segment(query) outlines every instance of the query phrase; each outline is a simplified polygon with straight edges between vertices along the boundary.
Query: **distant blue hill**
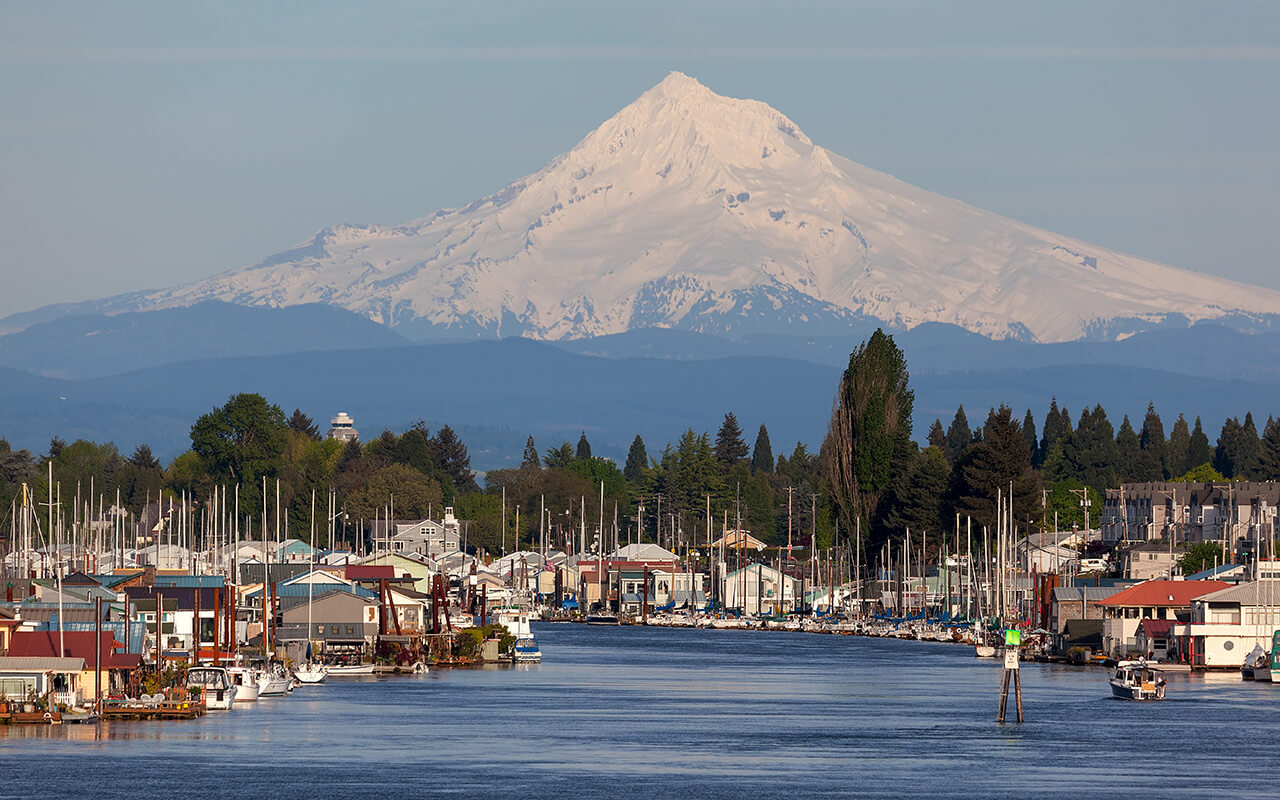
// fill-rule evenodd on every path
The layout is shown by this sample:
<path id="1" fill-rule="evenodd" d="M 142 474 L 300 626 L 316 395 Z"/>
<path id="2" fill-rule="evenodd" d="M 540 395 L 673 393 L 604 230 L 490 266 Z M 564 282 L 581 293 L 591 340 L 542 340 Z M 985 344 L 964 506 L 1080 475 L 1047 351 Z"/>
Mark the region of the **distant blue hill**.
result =
<path id="1" fill-rule="evenodd" d="M 1088 365 L 1125 366 L 1184 374 L 1195 379 L 1216 378 L 1280 381 L 1280 333 L 1243 333 L 1211 322 L 1182 327 L 1168 327 L 1137 334 L 1120 341 L 1084 341 L 1044 344 L 989 339 L 952 325 L 928 322 L 909 331 L 886 328 L 906 353 L 912 376 L 956 371 L 1017 368 L 1032 369 L 1062 365 Z M 753 335 L 734 340 L 692 332 L 663 329 L 643 329 L 609 336 L 551 343 L 571 352 L 614 358 L 647 357 L 693 360 L 737 356 L 766 356 L 803 360 L 844 368 L 853 348 L 875 329 L 871 328 L 845 336 Z"/>
<path id="2" fill-rule="evenodd" d="M 0 336 L 0 365 L 47 376 L 77 378 L 101 377 L 158 365 L 200 359 L 389 347 L 408 344 L 404 338 L 388 328 L 337 307 L 315 304 L 283 308 L 251 307 L 209 300 L 189 307 L 112 315 L 67 316 L 34 324 L 19 332 Z"/>
<path id="3" fill-rule="evenodd" d="M 329 417 L 339 410 L 351 412 L 366 439 L 388 427 L 399 431 L 421 418 L 434 428 L 444 421 L 458 429 L 470 447 L 475 469 L 489 469 L 518 464 L 526 435 L 533 434 L 541 451 L 586 432 L 595 452 L 622 461 L 633 436 L 641 434 L 653 455 L 687 428 L 715 433 L 726 411 L 735 411 L 750 441 L 762 421 L 768 425 L 775 453 L 789 453 L 798 440 L 816 450 L 826 429 L 840 367 L 793 358 L 737 356 L 692 361 L 661 358 L 605 358 L 571 353 L 556 344 L 511 340 L 188 361 L 93 379 L 59 380 L 0 370 L 0 434 L 17 446 L 44 452 L 51 436 L 113 441 L 125 452 L 144 441 L 166 460 L 187 447 L 190 423 L 237 392 L 259 392 L 288 412 L 299 406 L 325 428 Z M 999 362 L 955 361 L 951 371 L 912 371 L 916 395 L 916 436 L 920 439 L 935 416 L 947 422 L 958 404 L 964 403 L 971 423 L 980 424 L 987 408 L 1006 401 L 1019 416 L 1030 407 L 1040 427 L 1051 396 L 1077 416 L 1082 406 L 1102 402 L 1117 426 L 1123 413 L 1138 418 L 1154 400 L 1169 429 L 1178 412 L 1202 416 L 1212 439 L 1224 417 L 1252 410 L 1260 421 L 1280 409 L 1280 383 L 1258 379 L 1194 378 L 1164 370 L 1090 363 L 1025 369 Z M 908 344 L 907 357 L 913 364 L 917 357 Z"/>

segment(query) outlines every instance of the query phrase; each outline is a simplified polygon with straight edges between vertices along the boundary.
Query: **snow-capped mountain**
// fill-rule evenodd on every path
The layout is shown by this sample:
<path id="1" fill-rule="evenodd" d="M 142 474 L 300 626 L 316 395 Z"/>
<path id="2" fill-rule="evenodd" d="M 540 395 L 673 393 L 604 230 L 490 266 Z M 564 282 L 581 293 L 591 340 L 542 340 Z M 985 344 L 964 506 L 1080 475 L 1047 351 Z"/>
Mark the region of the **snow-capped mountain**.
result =
<path id="1" fill-rule="evenodd" d="M 1119 336 L 1148 326 L 1218 318 L 1265 320 L 1280 312 L 1280 293 L 1153 263 L 1038 229 L 926 191 L 840 157 L 812 143 L 790 119 L 762 102 L 721 97 L 684 74 L 674 72 L 546 167 L 477 202 L 398 226 L 344 225 L 324 229 L 312 240 L 261 262 L 178 288 L 122 296 L 99 307 L 119 311 L 181 306 L 212 299 L 250 305 L 288 306 L 316 302 L 337 305 L 418 337 L 428 332 L 561 339 L 610 334 L 643 327 L 670 327 L 722 334 L 844 326 L 868 316 L 900 327 L 943 321 L 995 338 L 1055 341 Z"/>

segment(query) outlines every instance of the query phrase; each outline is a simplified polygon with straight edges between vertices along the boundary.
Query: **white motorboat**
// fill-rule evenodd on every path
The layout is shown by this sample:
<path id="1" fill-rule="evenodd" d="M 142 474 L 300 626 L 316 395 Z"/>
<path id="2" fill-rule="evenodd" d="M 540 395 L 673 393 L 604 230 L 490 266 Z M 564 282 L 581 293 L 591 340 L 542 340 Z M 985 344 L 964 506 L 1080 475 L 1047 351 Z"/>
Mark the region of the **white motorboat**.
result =
<path id="1" fill-rule="evenodd" d="M 1109 681 L 1114 698 L 1141 701 L 1165 699 L 1166 682 L 1161 670 L 1151 667 L 1143 660 L 1136 661 L 1122 661 L 1117 664 L 1115 672 Z"/>
<path id="2" fill-rule="evenodd" d="M 530 613 L 524 609 L 514 608 L 500 610 L 495 616 L 497 624 L 504 626 L 516 639 L 512 649 L 513 660 L 518 663 L 537 663 L 541 661 L 542 655 L 532 631 L 531 626 Z"/>
<path id="3" fill-rule="evenodd" d="M 218 666 L 198 666 L 188 667 L 186 679 L 187 688 L 199 690 L 206 708 L 212 710 L 229 710 L 236 698 L 237 689 L 226 668 Z"/>
<path id="4" fill-rule="evenodd" d="M 293 670 L 293 675 L 301 684 L 317 684 L 323 682 L 327 676 L 328 670 L 324 664 L 307 663 Z"/>
<path id="5" fill-rule="evenodd" d="M 540 663 L 542 655 L 535 638 L 531 635 L 517 638 L 513 646 L 513 658 L 516 663 Z"/>
<path id="6" fill-rule="evenodd" d="M 354 663 L 356 664 L 341 664 L 327 665 L 326 670 L 327 676 L 332 677 L 371 675 L 374 673 L 374 666 L 370 664 Z"/>

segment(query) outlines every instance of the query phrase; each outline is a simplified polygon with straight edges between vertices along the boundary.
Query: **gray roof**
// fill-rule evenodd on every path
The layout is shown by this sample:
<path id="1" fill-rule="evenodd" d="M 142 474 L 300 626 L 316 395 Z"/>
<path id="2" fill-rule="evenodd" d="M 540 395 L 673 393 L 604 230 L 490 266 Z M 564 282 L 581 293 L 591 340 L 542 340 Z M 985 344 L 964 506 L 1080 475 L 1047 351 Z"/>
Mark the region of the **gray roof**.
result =
<path id="1" fill-rule="evenodd" d="M 1053 600 L 1060 602 L 1079 602 L 1082 598 L 1087 602 L 1094 602 L 1106 599 L 1120 591 L 1124 587 L 1098 587 L 1094 586 L 1074 587 L 1066 587 L 1060 586 L 1053 589 Z"/>
<path id="2" fill-rule="evenodd" d="M 30 672 L 39 671 L 77 672 L 85 670 L 85 662 L 83 658 L 26 656 L 13 656 L 9 657 L 0 657 L 0 672 Z"/>
<path id="3" fill-rule="evenodd" d="M 1221 603 L 1238 603 L 1242 605 L 1256 606 L 1268 603 L 1275 605 L 1280 605 L 1280 581 L 1269 579 L 1241 584 L 1216 591 L 1196 598 L 1197 601 L 1203 601 Z"/>
<path id="4" fill-rule="evenodd" d="M 676 554 L 653 543 L 636 543 L 624 546 L 607 555 L 606 558 L 614 560 L 639 561 L 676 561 L 680 558 Z"/>

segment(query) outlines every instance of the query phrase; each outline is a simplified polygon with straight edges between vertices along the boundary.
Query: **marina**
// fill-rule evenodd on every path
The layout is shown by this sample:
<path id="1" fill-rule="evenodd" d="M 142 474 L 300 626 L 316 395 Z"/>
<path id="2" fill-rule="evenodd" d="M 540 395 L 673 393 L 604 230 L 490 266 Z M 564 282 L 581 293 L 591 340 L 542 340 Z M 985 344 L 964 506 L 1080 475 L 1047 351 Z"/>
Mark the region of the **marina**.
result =
<path id="1" fill-rule="evenodd" d="M 385 797 L 388 784 L 409 795 L 618 797 L 620 780 L 632 796 L 734 797 L 747 790 L 790 791 L 802 784 L 808 796 L 1119 797 L 1276 796 L 1268 770 L 1280 726 L 1272 690 L 1222 673 L 1171 673 L 1169 701 L 1127 704 L 1109 699 L 1105 672 L 1062 665 L 1024 664 L 1027 723 L 998 727 L 992 720 L 1000 666 L 947 644 L 855 637 L 787 636 L 758 632 L 534 624 L 545 655 L 541 665 L 477 668 L 323 683 L 283 700 L 265 701 L 189 724 L 116 723 L 0 728 L 12 796 L 64 796 L 82 792 L 81 772 L 93 770 L 96 797 L 117 798 L 170 791 L 178 774 L 184 791 L 221 796 L 281 797 L 314 794 L 346 798 Z M 1151 764 L 1161 765 L 1154 791 Z"/>

